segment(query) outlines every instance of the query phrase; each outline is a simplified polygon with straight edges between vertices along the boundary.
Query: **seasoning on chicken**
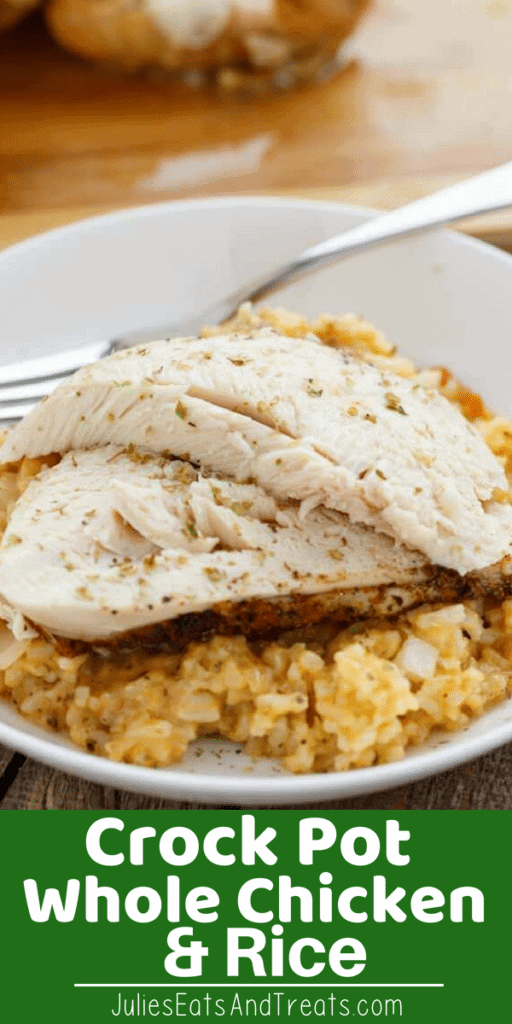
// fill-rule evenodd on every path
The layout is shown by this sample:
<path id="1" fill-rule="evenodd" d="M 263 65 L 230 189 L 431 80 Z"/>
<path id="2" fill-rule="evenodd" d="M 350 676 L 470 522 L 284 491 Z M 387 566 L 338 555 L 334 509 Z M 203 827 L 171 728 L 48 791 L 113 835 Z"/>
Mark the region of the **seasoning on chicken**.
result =
<path id="1" fill-rule="evenodd" d="M 12 611 L 56 636 L 117 645 L 179 649 L 189 641 L 217 633 L 266 634 L 326 619 L 343 623 L 380 614 L 389 615 L 427 600 L 449 600 L 486 591 L 510 593 L 512 581 L 506 570 L 460 577 L 455 572 L 434 568 L 419 555 L 364 526 L 351 524 L 344 514 L 323 508 L 302 514 L 298 502 L 280 503 L 258 486 L 203 475 L 187 463 L 111 445 L 87 452 L 68 453 L 57 466 L 40 471 L 17 502 L 0 546 L 0 593 Z"/>
<path id="2" fill-rule="evenodd" d="M 203 469 L 240 482 L 252 480 L 278 501 L 299 501 L 301 515 L 320 506 L 346 513 L 351 522 L 365 524 L 416 550 L 433 563 L 464 574 L 493 565 L 512 552 L 512 506 L 500 500 L 508 488 L 504 470 L 475 428 L 438 392 L 308 338 L 288 338 L 266 328 L 247 335 L 234 334 L 207 339 L 177 339 L 123 352 L 84 368 L 57 389 L 14 429 L 0 448 L 0 459 L 5 461 L 114 444 L 139 446 L 152 452 L 189 460 Z"/>

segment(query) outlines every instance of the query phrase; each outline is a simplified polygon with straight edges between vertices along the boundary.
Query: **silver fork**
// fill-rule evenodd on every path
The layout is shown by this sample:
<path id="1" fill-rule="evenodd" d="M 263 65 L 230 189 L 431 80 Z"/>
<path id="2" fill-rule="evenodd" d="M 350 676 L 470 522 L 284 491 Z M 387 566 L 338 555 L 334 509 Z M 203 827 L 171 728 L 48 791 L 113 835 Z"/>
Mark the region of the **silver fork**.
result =
<path id="1" fill-rule="evenodd" d="M 283 286 L 319 268 L 377 244 L 483 213 L 495 211 L 512 205 L 512 161 L 458 184 L 449 187 L 391 212 L 380 214 L 353 228 L 308 249 L 283 266 L 238 290 L 212 307 L 182 322 L 127 334 L 122 337 L 0 368 L 0 423 L 12 422 L 23 417 L 44 396 L 48 394 L 71 373 L 89 363 L 131 346 L 163 338 L 196 336 L 202 326 L 220 324 L 231 317 L 244 302 L 256 302 L 270 295 Z"/>

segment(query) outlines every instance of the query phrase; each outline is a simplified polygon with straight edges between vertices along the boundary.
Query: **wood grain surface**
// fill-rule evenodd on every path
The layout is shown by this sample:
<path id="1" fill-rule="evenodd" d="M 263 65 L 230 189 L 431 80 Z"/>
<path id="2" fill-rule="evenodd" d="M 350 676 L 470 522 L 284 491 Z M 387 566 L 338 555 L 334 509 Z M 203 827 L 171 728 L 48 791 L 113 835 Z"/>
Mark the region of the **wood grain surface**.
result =
<path id="1" fill-rule="evenodd" d="M 511 78 L 512 0 L 375 0 L 375 7 L 347 46 L 345 67 L 333 80 L 286 94 L 244 102 L 210 93 L 195 93 L 169 83 L 137 76 L 123 77 L 74 57 L 50 42 L 37 15 L 0 36 L 0 209 L 5 212 L 138 203 L 166 197 L 304 188 L 324 188 L 437 174 L 467 174 L 512 157 Z"/>
<path id="2" fill-rule="evenodd" d="M 489 166 L 512 159 L 511 76 L 512 0 L 376 0 L 374 9 L 347 48 L 344 67 L 332 81 L 287 94 L 245 102 L 208 93 L 193 93 L 164 81 L 119 76 L 66 54 L 50 42 L 38 15 L 0 37 L 0 248 L 58 225 L 113 208 L 159 200 L 211 194 L 273 192 L 311 196 L 388 209 Z M 343 802 L 333 801 L 315 806 L 357 808 L 512 809 L 512 744 L 466 766 L 406 787 Z M 97 809 L 201 806 L 149 798 L 84 782 L 0 747 L 0 808 Z M 507 213 L 465 224 L 464 229 L 512 251 L 512 216 Z"/>

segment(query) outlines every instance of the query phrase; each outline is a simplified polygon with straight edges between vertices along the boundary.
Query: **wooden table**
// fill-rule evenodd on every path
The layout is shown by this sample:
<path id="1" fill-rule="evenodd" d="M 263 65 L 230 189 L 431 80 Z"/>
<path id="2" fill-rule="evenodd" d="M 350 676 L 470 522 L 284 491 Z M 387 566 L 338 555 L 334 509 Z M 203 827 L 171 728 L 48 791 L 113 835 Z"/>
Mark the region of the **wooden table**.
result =
<path id="1" fill-rule="evenodd" d="M 347 50 L 345 67 L 332 81 L 293 93 L 249 102 L 187 92 L 169 84 L 136 77 L 125 79 L 62 53 L 48 38 L 37 16 L 0 37 L 0 247 L 42 230 L 100 210 L 176 197 L 274 191 L 312 195 L 379 207 L 391 207 L 491 165 L 512 159 L 511 74 L 512 0 L 379 0 Z M 351 801 L 319 805 L 368 808 L 512 808 L 512 744 L 461 769 L 400 789 Z M 0 807 L 5 808 L 135 808 L 189 806 L 142 797 L 85 783 L 0 747 Z M 466 226 L 481 237 L 512 250 L 512 217 L 501 215 Z"/>
<path id="2" fill-rule="evenodd" d="M 37 17 L 0 37 L 0 211 L 63 210 L 75 206 L 132 204 L 176 196 L 302 188 L 326 188 L 416 176 L 469 173 L 512 157 L 511 78 L 512 0 L 375 0 L 375 8 L 347 49 L 346 66 L 334 81 L 288 94 L 246 102 L 192 92 L 138 77 L 122 78 L 74 58 L 47 40 Z"/>

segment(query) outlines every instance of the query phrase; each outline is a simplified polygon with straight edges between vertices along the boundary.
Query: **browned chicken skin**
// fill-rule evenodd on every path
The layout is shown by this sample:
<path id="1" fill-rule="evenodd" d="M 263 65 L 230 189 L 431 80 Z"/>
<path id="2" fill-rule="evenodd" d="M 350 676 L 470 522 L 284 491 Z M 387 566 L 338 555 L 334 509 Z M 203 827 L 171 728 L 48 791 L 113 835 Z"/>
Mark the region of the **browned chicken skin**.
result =
<path id="1" fill-rule="evenodd" d="M 415 583 L 334 591 L 309 595 L 294 594 L 267 600 L 256 598 L 235 603 L 223 602 L 203 612 L 188 614 L 94 642 L 85 642 L 51 635 L 59 650 L 66 655 L 73 655 L 96 647 L 110 654 L 122 654 L 136 651 L 177 653 L 185 649 L 190 642 L 203 642 L 215 635 L 231 636 L 241 634 L 253 640 L 268 640 L 286 631 L 298 630 L 324 622 L 342 627 L 370 619 L 391 618 L 423 604 L 450 603 L 468 599 L 492 598 L 499 601 L 512 596 L 512 559 L 506 558 L 501 565 L 463 577 L 451 570 L 428 565 Z"/>

